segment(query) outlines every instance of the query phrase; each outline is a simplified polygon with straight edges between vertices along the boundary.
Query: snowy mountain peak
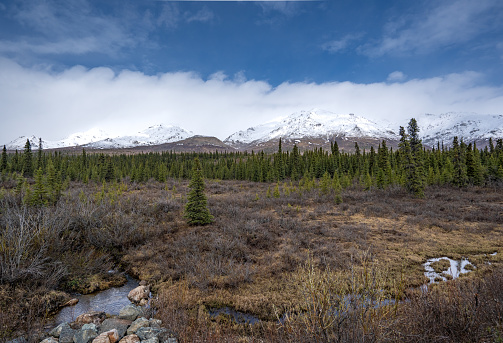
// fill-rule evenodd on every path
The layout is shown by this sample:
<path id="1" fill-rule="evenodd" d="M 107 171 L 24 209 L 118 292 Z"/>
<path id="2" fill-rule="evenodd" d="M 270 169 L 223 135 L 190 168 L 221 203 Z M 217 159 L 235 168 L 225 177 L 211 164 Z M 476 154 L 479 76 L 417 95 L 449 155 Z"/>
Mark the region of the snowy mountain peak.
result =
<path id="1" fill-rule="evenodd" d="M 439 115 L 431 114 L 426 114 L 417 118 L 418 124 L 420 128 L 420 135 L 425 145 L 433 146 L 440 142 L 444 142 L 448 146 L 455 136 L 462 138 L 465 142 L 480 141 L 485 141 L 492 137 L 493 139 L 503 137 L 503 115 L 494 115 L 480 114 L 469 112 L 448 112 Z"/>
<path id="2" fill-rule="evenodd" d="M 235 133 L 227 138 L 224 142 L 233 146 L 255 143 L 259 143 L 281 138 L 286 139 L 296 139 L 312 137 L 329 139 L 332 137 L 351 137 L 358 138 L 369 137 L 376 138 L 397 139 L 397 135 L 390 129 L 362 117 L 351 114 L 337 114 L 332 112 L 316 109 L 294 113 L 287 117 L 241 131 Z"/>
<path id="3" fill-rule="evenodd" d="M 179 141 L 187 138 L 193 136 L 192 132 L 176 126 L 159 124 L 150 127 L 131 136 L 121 136 L 113 138 L 108 138 L 85 145 L 87 147 L 91 148 L 104 149 L 125 148 L 129 148 L 139 146 L 146 146 L 157 145 Z"/>
<path id="4" fill-rule="evenodd" d="M 90 130 L 83 132 L 74 133 L 63 139 L 58 141 L 50 141 L 42 139 L 42 149 L 49 149 L 67 147 L 77 146 L 104 139 L 109 135 L 102 130 L 95 128 L 90 129 Z M 27 139 L 29 139 L 32 150 L 39 148 L 39 137 L 33 136 L 28 137 L 22 136 L 7 144 L 6 148 L 10 150 L 23 150 Z"/>
<path id="5" fill-rule="evenodd" d="M 178 141 L 191 137 L 193 133 L 176 126 L 159 124 L 150 127 L 131 136 L 121 136 L 115 137 L 111 136 L 101 129 L 94 128 L 84 132 L 75 133 L 60 141 L 50 141 L 42 140 L 42 145 L 43 149 L 48 149 L 79 146 L 101 149 L 110 148 L 128 148 L 138 146 L 145 146 L 156 145 Z M 22 136 L 7 144 L 6 148 L 10 150 L 23 150 L 27 139 L 29 139 L 32 149 L 38 149 L 39 143 L 39 138 L 32 136 L 30 137 Z"/>

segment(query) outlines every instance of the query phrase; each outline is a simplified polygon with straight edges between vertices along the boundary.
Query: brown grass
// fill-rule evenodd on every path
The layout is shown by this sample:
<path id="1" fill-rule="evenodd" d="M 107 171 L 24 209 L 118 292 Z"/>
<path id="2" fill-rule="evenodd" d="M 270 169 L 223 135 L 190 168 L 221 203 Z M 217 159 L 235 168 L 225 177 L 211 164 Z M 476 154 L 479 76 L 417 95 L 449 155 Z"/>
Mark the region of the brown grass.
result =
<path id="1" fill-rule="evenodd" d="M 337 204 L 333 193 L 321 194 L 318 189 L 302 189 L 296 184 L 280 184 L 280 198 L 267 197 L 267 189 L 275 185 L 260 183 L 210 180 L 206 182 L 209 208 L 216 221 L 205 227 L 189 227 L 182 218 L 188 182 L 169 179 L 166 183 L 127 184 L 127 188 L 109 187 L 99 200 L 100 186 L 73 184 L 58 206 L 65 215 L 61 220 L 61 228 L 51 233 L 60 239 L 45 252 L 52 262 L 63 262 L 64 272 L 56 283 L 61 288 L 71 289 L 70 284 L 81 290 L 89 289 L 91 281 L 107 282 L 101 275 L 111 268 L 122 268 L 138 278 L 148 280 L 159 297 L 158 304 L 159 314 L 186 341 L 216 341 L 224 338 L 233 341 L 245 337 L 267 341 L 310 341 L 305 332 L 296 327 L 290 327 L 292 335 L 283 332 L 274 319 L 276 310 L 284 311 L 299 304 L 298 283 L 292 282 L 310 255 L 315 269 L 344 273 L 362 265 L 357 258 L 365 250 L 386 269 L 390 281 L 386 287 L 392 290 L 391 280 L 402 280 L 405 288 L 417 287 L 425 282 L 423 263 L 430 257 L 468 258 L 477 268 L 464 278 L 479 279 L 502 267 L 503 241 L 503 195 L 500 190 L 472 188 L 427 188 L 425 199 L 414 199 L 399 188 L 367 192 L 353 187 L 342 191 L 343 204 Z M 206 308 L 228 306 L 267 321 L 258 327 L 242 328 L 222 319 L 217 322 L 207 316 Z M 28 287 L 25 280 L 20 279 L 17 288 Z"/>

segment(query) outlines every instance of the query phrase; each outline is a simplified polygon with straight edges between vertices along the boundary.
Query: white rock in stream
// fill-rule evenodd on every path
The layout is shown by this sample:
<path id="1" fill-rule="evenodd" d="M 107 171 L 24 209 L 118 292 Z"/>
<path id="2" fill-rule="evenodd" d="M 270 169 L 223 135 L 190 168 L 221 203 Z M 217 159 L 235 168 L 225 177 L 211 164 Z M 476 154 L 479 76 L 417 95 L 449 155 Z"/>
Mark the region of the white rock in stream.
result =
<path id="1" fill-rule="evenodd" d="M 443 281 L 447 281 L 446 275 L 450 275 L 454 279 L 458 278 L 461 274 L 465 274 L 471 271 L 464 268 L 468 265 L 470 265 L 474 268 L 476 267 L 466 259 L 463 258 L 459 261 L 451 259 L 447 257 L 436 258 L 429 259 L 423 265 L 426 271 L 425 271 L 424 275 L 430 279 L 430 283 L 435 283 L 437 278 Z M 450 262 L 450 266 L 447 270 L 437 273 L 431 266 L 432 263 L 440 261 L 441 260 L 446 260 Z"/>

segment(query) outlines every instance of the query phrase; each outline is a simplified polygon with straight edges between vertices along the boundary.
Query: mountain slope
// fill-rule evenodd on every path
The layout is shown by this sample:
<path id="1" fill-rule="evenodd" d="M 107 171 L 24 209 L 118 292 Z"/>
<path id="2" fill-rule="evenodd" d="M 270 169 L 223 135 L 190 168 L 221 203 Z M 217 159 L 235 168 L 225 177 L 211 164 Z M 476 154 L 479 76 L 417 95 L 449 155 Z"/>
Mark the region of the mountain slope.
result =
<path id="1" fill-rule="evenodd" d="M 467 143 L 475 141 L 478 142 L 487 140 L 492 137 L 493 139 L 503 137 L 503 115 L 485 115 L 473 113 L 459 112 L 449 112 L 440 115 L 432 114 L 426 114 L 417 118 L 418 124 L 420 128 L 420 135 L 425 145 L 430 146 L 434 146 L 439 142 L 444 142 L 446 146 L 451 144 L 454 137 L 462 138 Z"/>
<path id="2" fill-rule="evenodd" d="M 42 145 L 43 149 L 50 149 L 68 147 L 77 146 L 94 142 L 104 139 L 109 136 L 107 133 L 99 129 L 94 128 L 87 131 L 75 133 L 63 139 L 58 141 L 54 141 L 42 140 Z M 10 150 L 23 150 L 27 139 L 29 139 L 32 149 L 39 149 L 39 138 L 34 136 L 26 137 L 27 136 L 22 136 L 6 144 L 6 148 Z"/>
<path id="3" fill-rule="evenodd" d="M 157 145 L 179 141 L 193 136 L 193 133 L 179 127 L 170 125 L 166 126 L 162 125 L 158 125 L 152 126 L 132 136 L 121 136 L 113 138 L 108 138 L 83 145 L 84 147 L 96 149 L 107 149 L 128 148 L 140 146 L 148 146 Z"/>
<path id="4" fill-rule="evenodd" d="M 366 138 L 396 140 L 398 139 L 397 134 L 387 127 L 383 125 L 378 124 L 363 117 L 352 114 L 336 114 L 331 112 L 319 110 L 312 110 L 295 113 L 281 120 L 277 120 L 241 131 L 234 133 L 223 141 L 232 146 L 240 148 L 245 146 L 256 145 L 273 140 L 277 140 L 281 137 L 284 140 L 297 140 L 313 138 L 322 139 L 328 141 L 337 137 L 345 139 L 352 138 Z"/>

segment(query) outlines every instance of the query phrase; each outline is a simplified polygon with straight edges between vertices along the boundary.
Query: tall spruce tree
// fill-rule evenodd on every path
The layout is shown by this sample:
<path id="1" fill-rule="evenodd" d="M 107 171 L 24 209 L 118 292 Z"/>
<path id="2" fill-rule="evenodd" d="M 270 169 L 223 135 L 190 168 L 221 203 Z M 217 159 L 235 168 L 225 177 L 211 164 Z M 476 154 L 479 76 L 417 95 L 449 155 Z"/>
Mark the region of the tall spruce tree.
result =
<path id="1" fill-rule="evenodd" d="M 36 169 L 41 168 L 43 168 L 43 155 L 42 151 L 43 149 L 43 145 L 42 138 L 39 138 L 39 144 L 37 152 L 37 162 Z"/>
<path id="2" fill-rule="evenodd" d="M 453 184 L 459 187 L 465 186 L 468 182 L 468 178 L 466 164 L 465 152 L 462 145 L 459 144 L 458 136 L 453 137 L 453 146 L 451 150 L 453 164 L 454 166 L 454 173 L 452 181 Z"/>
<path id="3" fill-rule="evenodd" d="M 188 195 L 188 201 L 185 207 L 185 212 L 184 217 L 186 218 L 189 225 L 204 225 L 209 224 L 213 221 L 213 217 L 210 213 L 207 207 L 207 199 L 204 193 L 204 189 L 205 187 L 203 178 L 201 165 L 199 159 L 196 157 L 193 162 L 192 177 L 189 185 L 190 191 Z"/>
<path id="4" fill-rule="evenodd" d="M 31 145 L 29 140 L 27 139 L 24 149 L 23 158 L 23 169 L 25 177 L 33 176 L 33 163 Z"/>
<path id="5" fill-rule="evenodd" d="M 404 171 L 405 186 L 408 191 L 418 197 L 424 197 L 424 189 L 425 185 L 423 172 L 422 149 L 422 145 L 418 135 L 419 129 L 416 121 L 413 117 L 408 124 L 408 134 L 406 133 L 404 128 L 400 126 L 400 134 L 401 138 L 399 143 Z"/>
<path id="6" fill-rule="evenodd" d="M 4 145 L 3 147 L 1 159 L 0 164 L 0 171 L 3 171 L 7 169 L 7 155 L 6 146 Z"/>

